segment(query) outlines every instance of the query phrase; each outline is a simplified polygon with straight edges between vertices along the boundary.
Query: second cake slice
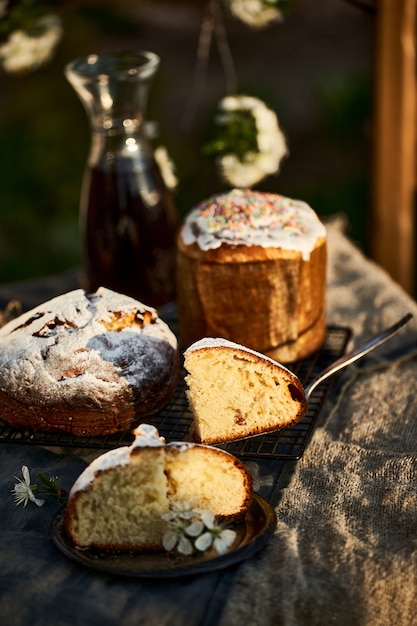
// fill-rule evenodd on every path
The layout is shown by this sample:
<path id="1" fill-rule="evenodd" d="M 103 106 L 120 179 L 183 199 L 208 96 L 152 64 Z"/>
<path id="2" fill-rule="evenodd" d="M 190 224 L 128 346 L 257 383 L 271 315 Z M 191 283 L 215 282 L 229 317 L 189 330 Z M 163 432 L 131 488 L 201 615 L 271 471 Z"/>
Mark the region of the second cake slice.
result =
<path id="1" fill-rule="evenodd" d="M 193 436 L 196 441 L 207 443 L 224 443 L 286 428 L 298 422 L 308 409 L 303 387 L 298 378 L 285 367 L 260 353 L 224 339 L 205 338 L 191 345 L 185 352 L 185 367 L 189 374 L 185 378 L 188 387 L 187 395 L 194 418 Z"/>

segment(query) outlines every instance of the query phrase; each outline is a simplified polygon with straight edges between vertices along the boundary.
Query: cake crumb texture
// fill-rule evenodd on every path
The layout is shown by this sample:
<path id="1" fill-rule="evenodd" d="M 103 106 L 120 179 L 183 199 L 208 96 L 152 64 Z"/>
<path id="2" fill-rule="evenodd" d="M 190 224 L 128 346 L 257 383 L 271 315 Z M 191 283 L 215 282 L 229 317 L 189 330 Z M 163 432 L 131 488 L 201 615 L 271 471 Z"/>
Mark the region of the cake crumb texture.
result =
<path id="1" fill-rule="evenodd" d="M 187 395 L 194 420 L 194 439 L 206 443 L 216 443 L 232 441 L 288 427 L 299 421 L 308 409 L 303 387 L 298 378 L 284 366 L 261 354 L 237 344 L 220 338 L 216 339 L 204 338 L 188 348 L 185 353 Z"/>
<path id="2" fill-rule="evenodd" d="M 109 451 L 96 458 L 77 479 L 70 492 L 64 520 L 66 532 L 78 548 L 96 547 L 107 550 L 152 551 L 162 551 L 162 537 L 165 527 L 162 515 L 168 512 L 173 505 L 211 510 L 219 519 L 239 519 L 246 512 L 252 501 L 253 489 L 251 476 L 241 462 L 229 453 L 213 447 L 190 443 L 176 442 L 166 444 L 162 438 L 157 439 L 157 428 L 144 423 L 135 430 L 136 439 L 130 447 L 126 446 Z M 153 431 L 155 436 L 152 442 L 148 440 Z"/>

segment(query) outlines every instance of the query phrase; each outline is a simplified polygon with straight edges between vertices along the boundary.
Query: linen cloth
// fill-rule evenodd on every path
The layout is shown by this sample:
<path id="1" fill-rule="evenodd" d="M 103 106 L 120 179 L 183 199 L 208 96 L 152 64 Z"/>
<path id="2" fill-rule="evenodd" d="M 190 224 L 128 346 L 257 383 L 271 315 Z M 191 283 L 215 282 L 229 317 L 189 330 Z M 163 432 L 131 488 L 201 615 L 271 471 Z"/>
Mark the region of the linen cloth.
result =
<path id="1" fill-rule="evenodd" d="M 294 468 L 294 475 L 277 508 L 278 522 L 276 534 L 266 550 L 241 566 L 238 579 L 229 594 L 228 603 L 220 624 L 230 626 L 244 623 L 286 625 L 410 626 L 417 623 L 417 458 L 416 331 L 414 321 L 412 326 L 367 357 L 366 366 L 360 361 L 342 373 L 337 399 L 329 398 L 308 449 Z M 329 223 L 328 318 L 330 323 L 351 326 L 356 347 L 400 318 L 408 311 L 417 314 L 416 303 L 377 266 L 365 258 L 343 234 L 340 221 Z"/>
<path id="2" fill-rule="evenodd" d="M 401 626 L 417 624 L 417 400 L 415 396 L 417 329 L 415 320 L 402 333 L 357 364 L 338 374 L 321 414 L 309 446 L 299 461 L 287 464 L 270 496 L 279 518 L 275 533 L 265 548 L 249 560 L 221 571 L 175 580 L 143 580 L 102 574 L 70 561 L 55 548 L 49 537 L 50 523 L 59 506 L 49 502 L 39 509 L 30 504 L 25 508 L 15 507 L 10 491 L 23 464 L 29 465 L 35 479 L 38 471 L 59 477 L 59 483 L 69 488 L 85 466 L 99 452 L 93 451 L 0 444 L 0 622 L 8 626 L 185 626 L 281 626 Z M 417 304 L 377 266 L 368 260 L 343 233 L 343 224 L 338 220 L 328 224 L 329 257 L 328 272 L 328 323 L 352 327 L 354 346 L 358 346 L 411 310 L 417 320 Z M 275 482 L 279 465 L 261 466 L 252 461 L 247 463 L 259 492 Z M 25 296 L 25 284 L 21 292 L 7 288 L 2 298 Z M 62 285 L 50 283 L 41 298 L 51 297 Z M 29 293 L 32 306 L 37 290 Z"/>

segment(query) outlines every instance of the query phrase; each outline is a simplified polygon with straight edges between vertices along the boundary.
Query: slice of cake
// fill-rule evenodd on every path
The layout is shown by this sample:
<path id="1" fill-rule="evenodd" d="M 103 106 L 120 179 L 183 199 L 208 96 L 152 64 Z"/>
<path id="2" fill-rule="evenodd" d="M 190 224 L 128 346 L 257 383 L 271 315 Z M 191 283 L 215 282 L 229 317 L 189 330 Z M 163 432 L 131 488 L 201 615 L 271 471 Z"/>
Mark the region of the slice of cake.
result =
<path id="1" fill-rule="evenodd" d="M 299 421 L 308 409 L 303 387 L 298 378 L 284 366 L 259 353 L 224 339 L 205 338 L 191 345 L 185 352 L 185 368 L 189 373 L 185 379 L 188 387 L 187 395 L 194 418 L 193 436 L 196 442 L 215 443 L 228 442 L 288 427 Z"/>
<path id="2" fill-rule="evenodd" d="M 162 550 L 162 537 L 167 524 L 162 517 L 173 507 L 210 510 L 218 519 L 237 519 L 245 514 L 252 501 L 253 493 L 252 480 L 244 465 L 232 455 L 219 449 L 197 444 L 180 442 L 166 444 L 154 426 L 143 424 L 134 431 L 136 436 L 131 446 L 118 448 L 105 453 L 93 461 L 78 478 L 71 489 L 65 513 L 65 529 L 75 546 L 84 549 L 94 547 L 106 550 L 129 551 L 153 551 Z"/>

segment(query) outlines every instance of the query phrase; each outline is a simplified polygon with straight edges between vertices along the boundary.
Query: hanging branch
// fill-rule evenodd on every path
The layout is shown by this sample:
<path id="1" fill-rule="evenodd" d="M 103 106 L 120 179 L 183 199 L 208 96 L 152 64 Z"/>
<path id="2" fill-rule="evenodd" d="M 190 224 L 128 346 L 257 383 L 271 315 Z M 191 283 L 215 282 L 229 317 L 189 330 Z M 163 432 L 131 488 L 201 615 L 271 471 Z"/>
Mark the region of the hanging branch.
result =
<path id="1" fill-rule="evenodd" d="M 211 5 L 214 0 L 209 0 L 205 3 L 200 31 L 198 44 L 196 61 L 193 80 L 193 86 L 190 96 L 186 105 L 181 125 L 184 131 L 189 131 L 205 84 L 205 80 L 207 71 L 214 28 L 214 17 Z"/>
<path id="2" fill-rule="evenodd" d="M 208 67 L 213 36 L 216 38 L 216 42 L 223 68 L 225 84 L 225 91 L 227 95 L 236 93 L 237 89 L 237 78 L 234 61 L 232 56 L 224 22 L 224 15 L 221 4 L 221 0 L 204 0 L 204 9 L 198 43 L 197 54 L 191 93 L 185 109 L 181 126 L 186 131 L 190 130 L 205 84 Z"/>
<path id="3" fill-rule="evenodd" d="M 231 52 L 224 21 L 224 15 L 220 1 L 211 2 L 214 21 L 216 40 L 219 53 L 223 66 L 225 81 L 225 87 L 226 95 L 231 95 L 237 93 L 237 75 L 233 57 Z"/>

